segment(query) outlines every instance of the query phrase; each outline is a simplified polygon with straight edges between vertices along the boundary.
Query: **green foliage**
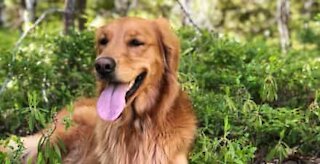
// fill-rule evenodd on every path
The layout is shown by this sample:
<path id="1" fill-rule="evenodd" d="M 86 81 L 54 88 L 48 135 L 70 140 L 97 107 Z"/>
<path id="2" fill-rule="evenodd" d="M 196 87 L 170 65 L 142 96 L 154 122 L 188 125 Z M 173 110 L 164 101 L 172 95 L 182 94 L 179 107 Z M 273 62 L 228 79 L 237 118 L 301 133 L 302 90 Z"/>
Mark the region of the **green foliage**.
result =
<path id="1" fill-rule="evenodd" d="M 41 125 L 35 129 L 43 128 L 44 120 L 50 119 L 53 114 L 51 107 L 60 108 L 76 98 L 82 96 L 93 96 L 95 91 L 94 86 L 94 76 L 91 72 L 92 68 L 92 62 L 95 57 L 92 32 L 87 32 L 81 33 L 75 32 L 67 37 L 60 35 L 53 34 L 49 35 L 40 30 L 28 38 L 25 43 L 16 50 L 0 52 L 2 57 L 0 61 L 1 68 L 5 68 L 0 71 L 0 83 L 3 84 L 7 78 L 9 80 L 6 89 L 0 96 L 0 109 L 2 113 L 0 121 L 0 130 L 8 133 L 21 134 L 29 133 L 34 131 L 33 124 L 35 122 L 41 121 Z M 21 130 L 25 124 L 29 124 L 31 131 Z M 43 118 L 37 111 L 47 113 Z M 0 134 L 5 136 L 5 133 Z"/>
<path id="2" fill-rule="evenodd" d="M 317 132 L 320 127 L 318 113 L 320 109 L 317 103 L 318 91 L 320 84 L 318 80 L 320 71 L 316 48 L 304 52 L 293 50 L 284 56 L 278 50 L 268 46 L 259 40 L 243 44 L 224 38 L 219 38 L 214 34 L 204 31 L 202 36 L 197 36 L 189 29 L 183 29 L 179 32 L 182 39 L 182 61 L 179 70 L 184 73 L 181 77 L 182 84 L 188 84 L 184 88 L 190 92 L 199 120 L 199 135 L 191 159 L 192 163 L 253 163 L 254 155 L 266 152 L 254 160 L 266 160 L 277 159 L 281 161 L 290 155 L 299 154 L 310 156 L 319 153 L 320 144 Z M 194 86 L 189 86 L 191 81 Z"/>
<path id="3" fill-rule="evenodd" d="M 190 1 L 191 16 L 200 27 L 206 22 L 218 32 L 224 32 L 226 35 L 248 40 L 245 44 L 226 37 L 220 38 L 217 34 L 204 30 L 201 35 L 195 33 L 193 29 L 187 28 L 180 29 L 179 33 L 182 43 L 182 55 L 179 76 L 183 89 L 189 92 L 199 120 L 198 136 L 190 157 L 190 163 L 250 163 L 276 159 L 282 161 L 291 155 L 315 156 L 320 154 L 320 81 L 319 52 L 320 48 L 319 1 L 313 1 L 313 5 L 306 9 L 306 1 L 296 1 L 290 4 L 290 15 L 289 28 L 293 49 L 286 54 L 280 54 L 278 47 L 278 37 L 275 19 L 276 1 L 267 1 L 255 0 L 248 4 L 246 0 L 212 1 Z M 63 119 L 66 128 L 71 127 L 72 101 L 78 97 L 94 95 L 94 79 L 92 71 L 92 62 L 95 56 L 92 31 L 75 32 L 66 37 L 59 34 L 61 15 L 47 17 L 50 21 L 44 22 L 23 42 L 22 47 L 12 48 L 19 35 L 17 30 L 0 27 L 0 85 L 7 84 L 4 92 L 0 93 L 0 138 L 7 138 L 0 145 L 9 146 L 13 153 L 0 153 L 0 163 L 19 163 L 19 157 L 24 149 L 19 138 L 10 134 L 23 135 L 32 133 L 46 126 L 52 119 L 58 109 L 66 105 L 70 115 Z M 128 15 L 148 17 L 168 16 L 174 25 L 180 25 L 182 15 L 175 1 L 158 0 L 154 1 L 141 0 L 136 6 L 132 3 Z M 40 140 L 38 163 L 61 163 L 61 155 L 65 150 L 63 144 L 49 145 L 48 136 L 53 129 L 49 129 L 49 133 Z M 117 17 L 114 0 L 89 0 L 85 17 L 92 20 L 101 13 L 106 17 Z M 17 26 L 19 5 L 18 0 L 5 0 L 6 26 Z M 38 3 L 36 15 L 52 7 L 63 8 L 63 1 L 51 0 Z M 208 4 L 214 10 L 204 11 L 203 4 Z M 13 148 L 12 142 L 16 143 Z"/>
<path id="4" fill-rule="evenodd" d="M 37 164 L 52 163 L 62 163 L 62 154 L 67 151 L 66 150 L 62 142 L 57 142 L 57 144 L 51 144 L 49 139 L 48 136 L 44 136 L 46 137 L 42 137 L 39 143 L 38 150 L 39 154 L 38 152 L 36 162 Z"/>
<path id="5" fill-rule="evenodd" d="M 303 51 L 293 50 L 285 55 L 281 54 L 278 49 L 268 46 L 261 40 L 256 40 L 243 44 L 227 38 L 220 38 L 215 34 L 203 30 L 201 35 L 188 28 L 184 28 L 179 31 L 182 43 L 182 54 L 179 77 L 183 87 L 190 95 L 199 120 L 198 135 L 190 159 L 190 163 L 250 163 L 257 161 L 277 159 L 281 161 L 291 155 L 298 154 L 309 156 L 318 154 L 320 149 L 320 115 L 319 100 L 320 72 L 317 47 Z M 75 32 L 68 36 L 41 33 L 39 29 L 16 51 L 2 52 L 4 57 L 0 61 L 2 72 L 0 79 L 2 84 L 8 72 L 12 74 L 6 90 L 0 96 L 1 122 L 0 126 L 3 137 L 13 133 L 18 134 L 25 134 L 33 132 L 43 127 L 51 121 L 56 109 L 69 104 L 78 96 L 94 96 L 94 79 L 92 71 L 92 63 L 95 56 L 92 32 Z M 39 155 L 39 163 L 54 162 L 61 162 L 61 155 L 63 151 L 63 145 L 53 146 L 48 143 L 46 137 L 41 144 L 42 151 Z M 67 129 L 72 123 L 68 116 L 63 120 Z M 0 157 L 4 162 L 9 159 L 6 155 L 1 153 Z M 68 111 L 72 113 L 71 106 Z M 11 59 L 14 54 L 16 59 Z"/>
<path id="6" fill-rule="evenodd" d="M 0 49 L 0 51 L 8 50 L 8 49 L 13 47 L 14 46 L 14 42 L 18 39 L 18 35 L 17 31 L 4 28 L 1 28 L 0 26 L 0 46 L 1 44 Z M 1 38 L 6 38 L 4 39 Z"/>

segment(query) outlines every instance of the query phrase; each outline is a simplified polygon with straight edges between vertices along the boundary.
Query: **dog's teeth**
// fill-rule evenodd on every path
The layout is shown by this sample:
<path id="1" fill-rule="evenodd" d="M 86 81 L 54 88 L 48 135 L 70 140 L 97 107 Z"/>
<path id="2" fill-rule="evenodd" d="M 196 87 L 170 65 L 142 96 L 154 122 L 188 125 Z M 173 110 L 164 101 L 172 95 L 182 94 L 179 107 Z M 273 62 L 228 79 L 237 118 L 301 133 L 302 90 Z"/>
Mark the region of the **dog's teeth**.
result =
<path id="1" fill-rule="evenodd" d="M 134 81 L 131 81 L 129 85 L 128 90 L 130 90 L 134 84 Z"/>

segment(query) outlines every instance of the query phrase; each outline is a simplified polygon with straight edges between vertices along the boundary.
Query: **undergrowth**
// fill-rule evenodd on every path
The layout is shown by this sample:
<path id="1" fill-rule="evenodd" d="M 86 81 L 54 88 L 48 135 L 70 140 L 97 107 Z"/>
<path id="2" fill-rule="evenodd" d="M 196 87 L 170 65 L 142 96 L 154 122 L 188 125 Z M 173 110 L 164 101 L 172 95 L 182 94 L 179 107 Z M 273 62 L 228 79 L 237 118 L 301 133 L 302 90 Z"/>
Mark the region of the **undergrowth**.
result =
<path id="1" fill-rule="evenodd" d="M 179 29 L 182 47 L 179 78 L 183 88 L 190 94 L 199 121 L 197 137 L 193 150 L 190 155 L 190 163 L 196 164 L 211 163 L 249 163 L 276 160 L 282 161 L 294 155 L 311 156 L 317 156 L 320 152 L 320 110 L 319 106 L 320 90 L 319 86 L 320 72 L 319 47 L 306 51 L 292 50 L 282 55 L 278 49 L 266 44 L 261 40 L 256 40 L 243 44 L 227 38 L 220 38 L 207 31 L 202 31 L 202 35 L 197 34 L 189 28 Z M 47 34 L 39 30 L 30 36 L 18 50 L 9 49 L 1 51 L 0 66 L 0 83 L 2 84 L 9 79 L 5 90 L 0 96 L 0 133 L 3 143 L 9 144 L 4 140 L 13 134 L 20 135 L 25 135 L 33 133 L 46 126 L 60 108 L 69 104 L 78 97 L 89 97 L 94 96 L 95 86 L 92 63 L 95 56 L 92 31 L 72 33 L 69 37 L 56 34 Z M 54 148 L 46 154 L 40 154 L 42 162 L 58 162 L 62 151 Z M 16 156 L 0 154 L 0 163 L 16 161 Z M 20 150 L 13 154 L 19 155 Z"/>

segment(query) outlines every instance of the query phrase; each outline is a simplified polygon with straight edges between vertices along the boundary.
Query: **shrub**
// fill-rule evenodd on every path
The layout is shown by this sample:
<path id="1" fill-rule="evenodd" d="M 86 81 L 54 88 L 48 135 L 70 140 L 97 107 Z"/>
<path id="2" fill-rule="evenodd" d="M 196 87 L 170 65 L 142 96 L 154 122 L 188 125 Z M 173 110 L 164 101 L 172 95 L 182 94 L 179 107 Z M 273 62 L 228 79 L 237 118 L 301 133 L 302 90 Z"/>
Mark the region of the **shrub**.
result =
<path id="1" fill-rule="evenodd" d="M 320 72 L 318 54 L 316 49 L 301 51 L 293 50 L 285 55 L 281 54 L 278 49 L 266 44 L 261 40 L 257 40 L 243 44 L 227 38 L 221 38 L 205 30 L 200 36 L 191 29 L 185 28 L 178 31 L 182 42 L 182 54 L 179 77 L 183 87 L 190 95 L 199 120 L 198 136 L 190 157 L 191 163 L 247 163 L 274 159 L 283 160 L 292 155 L 298 154 L 309 156 L 318 154 L 320 149 L 320 131 L 319 84 Z M 87 31 L 81 33 L 75 32 L 68 36 L 49 34 L 38 32 L 28 38 L 24 44 L 16 51 L 2 52 L 0 62 L 1 67 L 0 74 L 0 82 L 3 83 L 7 74 L 11 73 L 12 77 L 5 91 L 0 96 L 0 107 L 1 113 L 0 126 L 1 136 L 5 137 L 13 133 L 21 135 L 31 133 L 40 129 L 51 119 L 57 109 L 68 104 L 78 96 L 94 96 L 94 78 L 91 70 L 94 57 L 93 32 Z M 13 53 L 16 57 L 12 63 Z"/>
<path id="2" fill-rule="evenodd" d="M 270 160 L 276 158 L 282 161 L 290 155 L 300 154 L 308 156 L 317 155 L 320 145 L 317 133 L 319 121 L 318 115 L 319 107 L 316 93 L 319 89 L 319 64 L 316 50 L 302 51 L 293 50 L 284 56 L 278 49 L 273 48 L 258 40 L 244 44 L 225 38 L 220 38 L 204 30 L 202 35 L 197 36 L 188 29 L 183 29 L 179 32 L 182 39 L 182 60 L 180 70 L 183 74 L 181 80 L 189 86 L 188 81 L 192 81 L 193 86 L 186 89 L 190 91 L 199 120 L 199 134 L 191 159 L 192 163 L 250 163 L 254 161 Z"/>
<path id="3" fill-rule="evenodd" d="M 2 113 L 0 121 L 0 130 L 10 134 L 11 133 L 23 135 L 30 132 L 23 128 L 30 115 L 28 95 L 37 95 L 37 106 L 47 113 L 46 116 L 52 116 L 51 108 L 60 108 L 76 98 L 80 96 L 94 96 L 94 77 L 92 71 L 92 62 L 95 57 L 92 32 L 88 31 L 83 33 L 75 32 L 68 36 L 56 35 L 52 34 L 50 35 L 38 33 L 29 37 L 25 43 L 16 50 L 5 52 L 0 55 L 5 58 L 1 58 L 0 63 L 3 70 L 3 75 L 12 75 L 9 79 L 10 81 L 7 86 L 5 91 L 0 96 L 0 109 Z M 2 84 L 6 76 L 1 76 Z M 16 58 L 12 59 L 13 55 Z"/>

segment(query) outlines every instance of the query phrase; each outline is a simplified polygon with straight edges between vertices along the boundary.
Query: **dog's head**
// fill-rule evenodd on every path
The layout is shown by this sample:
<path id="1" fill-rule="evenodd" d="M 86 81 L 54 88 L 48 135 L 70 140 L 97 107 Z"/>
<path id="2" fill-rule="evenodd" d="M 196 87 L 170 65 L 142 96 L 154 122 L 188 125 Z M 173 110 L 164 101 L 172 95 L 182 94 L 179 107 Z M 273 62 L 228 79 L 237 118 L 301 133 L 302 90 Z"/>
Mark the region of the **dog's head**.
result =
<path id="1" fill-rule="evenodd" d="M 110 121 L 114 121 L 123 113 L 125 108 L 129 106 L 137 100 L 139 100 L 141 110 L 147 110 L 148 106 L 152 103 L 150 99 L 157 101 L 155 96 L 160 88 L 159 84 L 165 75 L 169 75 L 175 79 L 177 75 L 179 52 L 179 42 L 177 36 L 173 33 L 167 20 L 162 18 L 155 20 L 148 20 L 137 18 L 123 18 L 114 21 L 105 26 L 100 27 L 96 33 L 96 39 L 97 57 L 95 63 L 95 67 L 100 85 L 100 93 L 97 105 L 98 114 L 103 120 Z"/>

